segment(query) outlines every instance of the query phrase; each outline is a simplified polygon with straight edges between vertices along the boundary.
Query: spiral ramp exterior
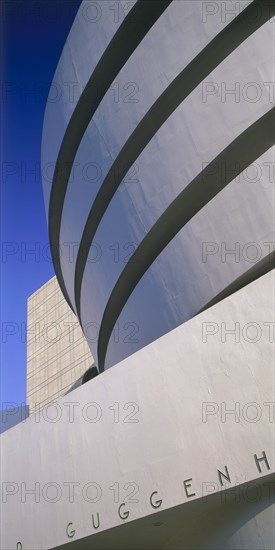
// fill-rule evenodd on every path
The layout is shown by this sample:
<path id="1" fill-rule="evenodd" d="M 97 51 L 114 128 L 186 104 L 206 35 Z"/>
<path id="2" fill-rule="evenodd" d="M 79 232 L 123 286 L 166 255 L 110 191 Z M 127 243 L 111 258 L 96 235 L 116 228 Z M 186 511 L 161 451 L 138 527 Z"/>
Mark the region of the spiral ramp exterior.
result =
<path id="1" fill-rule="evenodd" d="M 0 436 L 10 452 L 3 464 L 5 506 L 3 528 L 4 548 L 62 548 L 197 550 L 270 550 L 275 548 L 274 511 L 274 73 L 274 2 L 265 0 L 240 3 L 224 2 L 147 0 L 90 2 L 83 0 L 73 25 L 54 76 L 45 112 L 42 146 L 43 186 L 54 268 L 64 297 L 78 317 L 100 374 L 51 405 L 57 420 L 51 421 L 50 411 L 36 415 Z M 26 497 L 26 487 L 39 483 L 33 498 Z M 33 467 L 25 476 L 31 448 Z"/>
<path id="2" fill-rule="evenodd" d="M 272 87 L 274 67 L 274 25 L 272 21 L 274 6 L 272 2 L 253 2 L 243 5 L 243 10 L 213 13 L 213 5 L 202 2 L 140 2 L 118 12 L 125 18 L 114 21 L 111 3 L 104 2 L 97 11 L 88 10 L 90 4 L 83 3 L 69 36 L 54 78 L 54 86 L 63 93 L 58 101 L 48 101 L 45 117 L 42 153 L 43 165 L 55 164 L 53 179 L 44 181 L 45 198 L 55 270 L 62 290 L 79 318 L 101 372 L 192 317 L 272 250 L 274 227 L 272 164 L 274 156 L 274 100 Z M 91 18 L 98 19 L 92 27 Z"/>

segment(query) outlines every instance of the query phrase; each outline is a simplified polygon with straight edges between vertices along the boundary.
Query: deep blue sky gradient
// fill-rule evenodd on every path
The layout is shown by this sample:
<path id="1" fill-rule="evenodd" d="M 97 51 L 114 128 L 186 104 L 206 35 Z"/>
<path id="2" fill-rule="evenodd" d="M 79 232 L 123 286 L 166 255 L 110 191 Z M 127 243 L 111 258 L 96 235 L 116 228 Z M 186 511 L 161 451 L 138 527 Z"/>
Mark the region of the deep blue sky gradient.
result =
<path id="1" fill-rule="evenodd" d="M 47 227 L 39 165 L 40 161 L 42 127 L 46 100 L 58 61 L 81 0 L 2 0 L 0 3 L 2 12 L 1 97 L 1 258 L 1 409 L 5 402 L 24 403 L 26 399 L 26 333 L 27 298 L 54 275 L 53 266 L 49 256 Z M 26 250 L 36 248 L 36 254 L 26 254 Z"/>

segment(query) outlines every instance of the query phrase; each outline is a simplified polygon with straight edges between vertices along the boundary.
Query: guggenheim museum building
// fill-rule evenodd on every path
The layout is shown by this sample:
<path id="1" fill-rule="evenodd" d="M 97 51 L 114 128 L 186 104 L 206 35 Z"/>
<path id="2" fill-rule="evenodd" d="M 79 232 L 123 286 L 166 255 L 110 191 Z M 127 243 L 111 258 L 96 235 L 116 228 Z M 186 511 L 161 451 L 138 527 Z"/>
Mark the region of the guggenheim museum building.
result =
<path id="1" fill-rule="evenodd" d="M 83 331 L 93 357 L 92 374 L 52 404 L 52 413 L 36 413 L 1 436 L 4 457 L 2 465 L 2 549 L 135 550 L 269 550 L 275 549 L 274 424 L 274 184 L 275 178 L 274 131 L 275 0 L 232 1 L 178 0 L 82 0 L 56 70 L 46 106 L 42 140 L 42 176 L 52 258 L 59 287 Z"/>

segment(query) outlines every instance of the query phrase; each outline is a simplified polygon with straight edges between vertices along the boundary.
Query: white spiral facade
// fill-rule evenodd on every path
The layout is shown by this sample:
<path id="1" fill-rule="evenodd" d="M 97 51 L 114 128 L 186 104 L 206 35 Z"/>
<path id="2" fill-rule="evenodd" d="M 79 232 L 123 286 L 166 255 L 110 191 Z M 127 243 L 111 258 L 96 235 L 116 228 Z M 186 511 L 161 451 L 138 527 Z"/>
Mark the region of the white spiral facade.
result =
<path id="1" fill-rule="evenodd" d="M 62 288 L 79 318 L 100 371 L 115 364 L 192 317 L 233 283 L 241 277 L 245 285 L 246 273 L 254 269 L 261 276 L 261 266 L 271 251 L 274 237 L 274 141 L 270 132 L 274 102 L 274 27 L 272 2 L 246 2 L 232 9 L 232 2 L 175 1 L 171 2 L 82 2 L 56 70 L 45 113 L 42 152 L 45 202 L 49 218 L 50 236 L 57 275 Z M 66 148 L 65 132 L 68 140 L 76 140 L 69 171 L 59 154 Z M 49 175 L 60 159 L 59 174 L 63 172 L 64 201 L 60 196 L 61 184 Z M 78 133 L 77 109 L 81 100 L 87 117 Z M 102 89 L 89 88 L 89 83 L 100 66 Z M 106 92 L 102 91 L 110 69 L 117 63 L 118 70 Z M 201 188 L 206 195 L 204 203 L 196 212 L 197 192 Z M 134 284 L 135 269 L 128 269 L 132 258 L 142 273 Z M 83 229 L 94 222 L 93 207 L 99 217 L 93 233 Z M 107 200 L 102 189 L 107 180 L 107 194 L 111 185 L 115 185 L 113 195 Z M 133 32 L 142 34 L 130 51 L 129 40 Z M 144 239 L 159 221 L 158 228 L 151 241 Z M 116 36 L 120 31 L 122 48 L 116 47 Z M 209 189 L 216 184 L 217 188 L 212 197 L 207 196 Z M 166 223 L 172 237 L 165 242 Z M 75 115 L 70 138 L 68 125 Z M 119 169 L 112 174 L 112 168 L 117 160 Z M 128 58 L 119 65 L 120 54 Z M 145 32 L 148 11 L 151 19 Z M 176 201 L 185 189 L 181 203 Z M 169 216 L 160 221 L 170 207 Z M 125 291 L 125 303 L 119 301 Z M 140 255 L 133 256 L 140 246 Z"/>

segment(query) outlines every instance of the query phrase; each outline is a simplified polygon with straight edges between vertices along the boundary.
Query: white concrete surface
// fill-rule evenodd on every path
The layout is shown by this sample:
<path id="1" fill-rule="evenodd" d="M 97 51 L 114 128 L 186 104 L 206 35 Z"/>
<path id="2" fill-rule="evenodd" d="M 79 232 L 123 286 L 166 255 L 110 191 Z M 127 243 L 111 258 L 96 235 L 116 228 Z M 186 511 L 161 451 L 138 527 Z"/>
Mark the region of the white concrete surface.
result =
<path id="1" fill-rule="evenodd" d="M 5 550 L 20 548 L 31 550 L 44 550 L 72 543 L 72 548 L 128 548 L 149 550 L 154 548 L 179 549 L 200 548 L 238 550 L 272 550 L 271 542 L 274 536 L 273 508 L 274 494 L 266 492 L 274 467 L 274 272 L 270 272 L 220 303 L 172 331 L 60 400 L 1 436 L 1 485 L 2 492 L 1 547 Z M 238 487 L 242 489 L 248 483 L 248 491 L 238 504 L 233 493 L 231 505 L 223 504 L 223 491 Z M 260 496 L 252 497 L 256 482 L 261 485 Z M 97 526 L 98 512 L 100 521 L 99 529 L 94 529 L 92 521 Z M 235 328 L 235 334 L 225 332 Z M 163 524 L 158 527 L 153 525 L 159 521 Z"/>
<path id="2" fill-rule="evenodd" d="M 175 110 L 140 154 L 117 190 L 100 223 L 91 247 L 83 278 L 81 298 L 81 322 L 84 327 L 92 326 L 89 344 L 97 364 L 97 337 L 106 305 L 116 282 L 130 257 L 160 216 L 195 176 L 236 138 L 275 104 L 271 84 L 274 79 L 274 25 L 271 19 L 254 32 L 214 69 Z M 107 369 L 190 318 L 226 286 L 267 253 L 274 240 L 274 147 L 271 147 L 209 203 L 182 229 L 157 258 L 142 278 L 123 309 L 109 343 L 106 361 Z M 75 158 L 62 212 L 60 242 L 62 274 L 71 302 L 75 307 L 74 291 L 76 258 L 87 217 L 105 177 L 125 143 L 149 109 L 179 74 L 250 2 L 233 3 L 178 0 L 171 3 L 149 31 L 125 64 L 98 107 L 83 137 Z M 42 150 L 43 166 L 54 165 L 68 123 L 83 89 L 105 49 L 134 3 L 118 2 L 119 16 L 115 17 L 112 1 L 100 2 L 102 13 L 96 18 L 96 2 L 93 11 L 86 0 L 81 6 L 64 48 L 53 82 L 61 96 L 54 102 L 51 90 L 45 114 Z M 51 184 L 50 169 L 44 172 L 44 192 L 47 213 Z M 203 252 L 205 244 L 211 242 L 219 251 L 204 261 Z M 228 250 L 237 250 L 237 255 L 228 255 L 224 263 L 221 254 L 222 245 Z"/>

